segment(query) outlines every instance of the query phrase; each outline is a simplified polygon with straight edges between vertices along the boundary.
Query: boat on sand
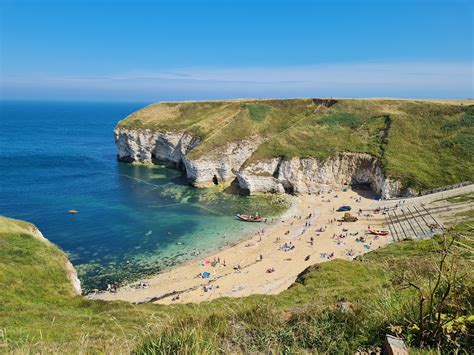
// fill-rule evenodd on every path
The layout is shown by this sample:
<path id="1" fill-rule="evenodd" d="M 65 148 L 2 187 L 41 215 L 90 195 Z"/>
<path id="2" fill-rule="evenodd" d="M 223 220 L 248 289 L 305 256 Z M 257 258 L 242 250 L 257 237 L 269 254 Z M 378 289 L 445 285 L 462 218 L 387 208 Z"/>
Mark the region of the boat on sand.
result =
<path id="1" fill-rule="evenodd" d="M 384 230 L 380 230 L 368 229 L 368 233 L 381 236 L 386 236 L 390 233 L 388 231 Z"/>
<path id="2" fill-rule="evenodd" d="M 257 214 L 258 215 L 253 216 L 249 215 L 237 214 L 237 218 L 238 218 L 243 221 L 250 222 L 260 222 L 262 221 L 262 217 Z"/>

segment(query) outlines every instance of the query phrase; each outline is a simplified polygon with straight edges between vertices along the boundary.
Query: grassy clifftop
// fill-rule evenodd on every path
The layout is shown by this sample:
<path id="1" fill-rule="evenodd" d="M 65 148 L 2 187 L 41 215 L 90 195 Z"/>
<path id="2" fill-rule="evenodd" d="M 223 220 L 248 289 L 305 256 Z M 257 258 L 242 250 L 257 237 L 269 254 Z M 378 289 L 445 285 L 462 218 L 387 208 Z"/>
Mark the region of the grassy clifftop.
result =
<path id="1" fill-rule="evenodd" d="M 474 105 L 442 102 L 381 99 L 343 99 L 339 100 L 295 99 L 273 100 L 250 100 L 168 103 L 159 103 L 148 106 L 134 113 L 119 123 L 119 127 L 188 132 L 201 138 L 203 142 L 189 154 L 196 158 L 230 142 L 247 139 L 257 135 L 267 139 L 245 163 L 275 157 L 314 157 L 324 159 L 338 152 L 360 152 L 369 153 L 381 159 L 386 175 L 402 181 L 406 187 L 412 187 L 423 190 L 468 180 L 474 175 Z"/>
<path id="2" fill-rule="evenodd" d="M 401 333 L 412 346 L 416 345 L 416 328 L 412 325 L 418 314 L 417 295 L 415 290 L 401 287 L 400 280 L 409 270 L 415 270 L 418 285 L 429 285 L 433 279 L 441 243 L 440 239 L 418 242 L 406 241 L 368 254 L 358 261 L 335 260 L 314 266 L 301 275 L 293 287 L 277 296 L 254 296 L 237 299 L 226 298 L 196 305 L 159 306 L 150 304 L 133 305 L 122 302 L 91 301 L 79 296 L 74 296 L 64 268 L 64 254 L 57 248 L 36 238 L 31 232 L 32 225 L 0 217 L 0 286 L 2 298 L 0 305 L 0 352 L 39 353 L 46 352 L 65 353 L 190 353 L 269 352 L 305 352 L 354 353 L 358 348 L 381 344 L 384 333 Z M 454 342 L 442 345 L 444 350 L 451 351 L 459 345 L 466 353 L 470 352 L 468 335 L 474 325 L 472 317 L 472 252 L 474 233 L 472 223 L 474 216 L 471 211 L 465 218 L 471 221 L 458 226 L 457 231 L 463 235 L 452 252 L 459 275 L 455 292 L 449 294 L 442 312 L 454 315 L 457 323 L 446 328 Z M 350 302 L 349 310 L 337 306 L 344 302 Z"/>

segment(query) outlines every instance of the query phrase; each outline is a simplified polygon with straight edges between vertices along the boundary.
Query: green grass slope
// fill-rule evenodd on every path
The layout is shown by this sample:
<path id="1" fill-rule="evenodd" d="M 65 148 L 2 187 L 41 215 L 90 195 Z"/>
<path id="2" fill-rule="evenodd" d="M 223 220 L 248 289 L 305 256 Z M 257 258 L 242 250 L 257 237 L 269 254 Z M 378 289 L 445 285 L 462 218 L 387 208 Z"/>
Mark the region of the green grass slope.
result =
<path id="1" fill-rule="evenodd" d="M 120 353 L 134 351 L 138 353 L 209 353 L 286 351 L 291 352 L 309 351 L 335 353 L 352 353 L 357 349 L 381 344 L 385 333 L 401 333 L 409 342 L 413 333 L 411 319 L 415 319 L 418 312 L 415 291 L 400 287 L 399 280 L 402 274 L 415 266 L 425 282 L 433 273 L 433 262 L 439 255 L 440 239 L 417 242 L 406 241 L 368 254 L 358 262 L 335 260 L 314 266 L 301 275 L 291 288 L 277 296 L 254 296 L 237 299 L 221 299 L 196 305 L 159 306 L 155 305 L 133 305 L 121 302 L 92 301 L 72 294 L 70 285 L 64 271 L 64 254 L 57 248 L 33 237 L 30 224 L 0 217 L 0 286 L 2 302 L 0 302 L 0 351 L 82 353 Z M 473 272 L 471 266 L 474 243 L 473 212 L 466 217 L 469 221 L 456 228 L 464 235 L 459 242 L 464 246 L 457 255 L 461 288 L 449 301 L 449 307 L 443 311 L 462 319 L 464 328 L 455 328 L 459 333 L 455 338 L 467 354 L 472 349 L 467 334 L 473 330 L 474 320 L 464 321 L 472 312 Z M 351 302 L 351 309 L 345 310 L 337 307 L 340 302 Z M 443 349 L 453 349 L 453 344 L 446 344 Z"/>
<path id="2" fill-rule="evenodd" d="M 341 99 L 329 107 L 322 106 L 317 99 L 285 99 L 281 100 L 244 100 L 207 102 L 157 103 L 137 111 L 119 123 L 119 127 L 173 131 L 185 131 L 200 137 L 204 142 L 191 152 L 190 156 L 196 158 L 225 144 L 258 135 L 267 139 L 248 160 L 247 164 L 262 159 L 277 157 L 314 157 L 324 159 L 338 152 L 360 152 L 369 153 L 381 159 L 386 175 L 402 181 L 404 186 L 422 190 L 469 180 L 474 176 L 474 105 L 462 105 L 458 103 L 381 99 Z"/>

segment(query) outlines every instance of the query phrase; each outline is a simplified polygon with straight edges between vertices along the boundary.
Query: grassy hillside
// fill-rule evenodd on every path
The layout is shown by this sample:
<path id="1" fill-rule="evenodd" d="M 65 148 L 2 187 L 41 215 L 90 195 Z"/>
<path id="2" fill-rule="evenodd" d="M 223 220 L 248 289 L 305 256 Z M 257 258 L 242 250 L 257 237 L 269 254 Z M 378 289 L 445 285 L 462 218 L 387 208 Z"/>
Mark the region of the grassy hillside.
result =
<path id="1" fill-rule="evenodd" d="M 415 347 L 417 334 L 413 324 L 418 312 L 415 290 L 402 287 L 400 280 L 407 270 L 416 270 L 420 284 L 427 284 L 428 277 L 433 277 L 435 265 L 433 261 L 439 257 L 441 239 L 418 242 L 406 241 L 368 254 L 358 262 L 336 260 L 314 266 L 301 275 L 293 287 L 277 296 L 254 296 L 238 299 L 221 299 L 197 305 L 160 306 L 156 305 L 132 305 L 121 302 L 92 301 L 72 294 L 70 285 L 64 271 L 63 253 L 58 249 L 35 238 L 31 232 L 32 225 L 0 217 L 0 286 L 2 298 L 0 305 L 0 351 L 39 352 L 43 351 L 70 352 L 127 352 L 170 353 L 176 351 L 195 353 L 216 353 L 234 351 L 316 351 L 334 353 L 353 353 L 357 348 L 380 345 L 385 333 L 400 333 Z M 473 272 L 471 267 L 474 243 L 473 216 L 472 211 L 467 217 L 470 221 L 458 226 L 457 231 L 463 234 L 458 246 L 451 252 L 455 257 L 460 277 L 457 281 L 456 292 L 448 297 L 442 313 L 453 314 L 463 327 L 455 325 L 451 335 L 467 353 L 472 343 L 466 335 L 473 330 L 472 309 Z M 343 302 L 350 302 L 351 306 L 347 309 L 337 307 Z M 443 350 L 453 349 L 454 344 L 444 343 Z"/>
<path id="2" fill-rule="evenodd" d="M 229 142 L 249 138 L 255 135 L 263 136 L 268 140 L 259 147 L 246 164 L 270 157 L 315 157 L 323 159 L 342 151 L 369 153 L 382 159 L 386 174 L 403 182 L 405 186 L 423 190 L 468 180 L 474 175 L 474 105 L 451 104 L 439 102 L 379 99 L 367 100 L 346 99 L 338 100 L 332 105 L 320 105 L 320 101 L 309 99 L 287 99 L 283 100 L 247 100 L 204 102 L 158 103 L 139 110 L 119 123 L 120 127 L 141 128 L 172 131 L 185 131 L 200 137 L 204 142 L 190 153 L 190 157 L 198 157 Z"/>

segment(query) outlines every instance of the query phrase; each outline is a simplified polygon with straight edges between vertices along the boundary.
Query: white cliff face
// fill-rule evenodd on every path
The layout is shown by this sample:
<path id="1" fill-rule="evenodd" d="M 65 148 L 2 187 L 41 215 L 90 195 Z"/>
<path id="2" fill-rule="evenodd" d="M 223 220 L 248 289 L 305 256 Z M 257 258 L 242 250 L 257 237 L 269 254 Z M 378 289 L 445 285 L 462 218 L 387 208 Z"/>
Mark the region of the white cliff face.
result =
<path id="1" fill-rule="evenodd" d="M 237 142 L 230 142 L 225 146 L 206 153 L 198 158 L 194 158 L 188 154 L 200 144 L 200 140 L 186 133 L 162 132 L 147 130 L 129 129 L 118 127 L 115 131 L 115 138 L 119 160 L 127 162 L 138 162 L 145 163 L 152 162 L 156 159 L 175 163 L 177 167 L 185 169 L 189 181 L 196 187 L 203 187 L 223 182 L 229 182 L 237 178 L 240 187 L 252 194 L 269 192 L 302 194 L 309 193 L 316 193 L 324 186 L 334 186 L 346 184 L 369 184 L 373 190 L 383 198 L 415 195 L 416 191 L 411 190 L 405 191 L 401 183 L 385 177 L 380 162 L 376 157 L 363 153 L 341 153 L 324 160 L 313 158 L 295 158 L 289 159 L 277 158 L 260 161 L 248 166 L 242 166 L 264 140 L 259 137 L 253 137 L 248 140 Z"/>
<path id="2" fill-rule="evenodd" d="M 115 138 L 119 161 L 148 163 L 157 159 L 175 163 L 180 167 L 184 166 L 189 181 L 196 187 L 202 187 L 226 181 L 234 180 L 241 166 L 248 159 L 261 143 L 262 139 L 255 137 L 249 140 L 228 143 L 225 147 L 211 151 L 196 159 L 188 157 L 188 153 L 200 144 L 200 140 L 188 134 L 179 133 L 159 132 L 148 130 L 139 130 L 125 129 L 120 127 L 115 129 Z"/>
<path id="3" fill-rule="evenodd" d="M 229 143 L 224 148 L 210 152 L 204 156 L 197 159 L 191 159 L 185 156 L 183 160 L 186 169 L 187 177 L 194 186 L 199 187 L 207 186 L 211 183 L 229 182 L 235 179 L 240 168 L 243 164 L 253 153 L 261 143 L 262 139 L 255 137 L 251 140 Z"/>
<path id="4" fill-rule="evenodd" d="M 418 196 L 419 194 L 417 190 L 411 188 L 407 189 L 404 189 L 401 182 L 399 181 L 388 178 L 385 178 L 382 185 L 382 198 L 387 199 L 398 197 L 407 197 Z"/>
<path id="5" fill-rule="evenodd" d="M 183 156 L 199 144 L 199 139 L 185 133 L 179 133 L 159 132 L 148 130 L 136 130 L 120 128 L 116 128 L 115 132 L 115 139 L 119 161 L 132 162 L 136 162 L 147 163 L 157 159 L 178 163 L 182 160 Z"/>
<path id="6" fill-rule="evenodd" d="M 286 192 L 283 183 L 278 179 L 280 164 L 282 161 L 281 157 L 258 162 L 240 170 L 237 176 L 238 181 L 241 188 L 249 191 L 250 194 L 266 192 L 274 192 L 281 193 Z"/>
<path id="7" fill-rule="evenodd" d="M 348 184 L 369 184 L 373 190 L 384 199 L 402 195 L 402 187 L 400 183 L 385 178 L 379 160 L 369 154 L 357 153 L 341 153 L 324 161 L 313 158 L 299 158 L 285 159 L 279 158 L 258 162 L 242 169 L 237 176 L 241 188 L 248 190 L 252 194 L 266 192 L 287 192 L 299 194 L 310 193 L 317 193 L 324 186 L 330 186 Z"/>

